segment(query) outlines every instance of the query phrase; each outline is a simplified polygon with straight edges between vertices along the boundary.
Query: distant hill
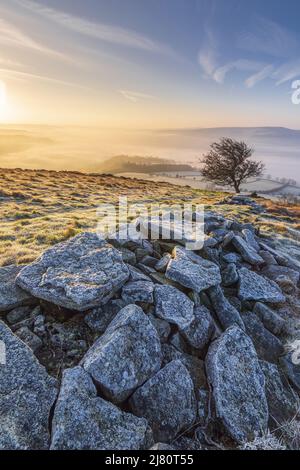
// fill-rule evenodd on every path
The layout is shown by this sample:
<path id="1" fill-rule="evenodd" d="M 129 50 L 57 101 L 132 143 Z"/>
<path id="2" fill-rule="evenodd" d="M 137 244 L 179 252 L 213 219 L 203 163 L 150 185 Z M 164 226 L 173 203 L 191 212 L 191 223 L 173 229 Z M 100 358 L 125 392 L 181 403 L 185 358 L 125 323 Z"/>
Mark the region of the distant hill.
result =
<path id="1" fill-rule="evenodd" d="M 162 158 L 134 156 L 120 155 L 108 159 L 92 170 L 103 173 L 112 173 L 112 174 L 125 172 L 144 173 L 173 172 L 191 171 L 196 170 L 190 165 L 177 163 L 171 160 Z"/>

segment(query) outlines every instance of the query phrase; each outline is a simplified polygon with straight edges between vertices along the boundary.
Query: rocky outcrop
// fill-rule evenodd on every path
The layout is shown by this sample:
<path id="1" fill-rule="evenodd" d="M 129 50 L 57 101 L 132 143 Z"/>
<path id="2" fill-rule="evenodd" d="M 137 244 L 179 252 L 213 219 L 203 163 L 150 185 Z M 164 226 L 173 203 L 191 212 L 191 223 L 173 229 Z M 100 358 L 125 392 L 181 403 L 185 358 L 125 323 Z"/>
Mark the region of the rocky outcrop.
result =
<path id="1" fill-rule="evenodd" d="M 173 253 L 173 257 L 170 261 L 167 268 L 166 273 L 167 278 L 177 282 L 183 286 L 192 289 L 196 292 L 200 292 L 218 284 L 221 282 L 220 268 L 217 265 L 199 256 L 180 247 L 176 247 Z"/>
<path id="2" fill-rule="evenodd" d="M 46 300 L 54 304 L 71 309 L 82 311 L 88 310 L 106 302 L 119 290 L 129 277 L 129 269 L 123 261 L 121 253 L 105 242 L 100 240 L 96 234 L 84 233 L 66 242 L 57 245 L 47 251 L 35 262 L 22 269 L 16 278 L 17 285 L 37 298 Z"/>
<path id="3" fill-rule="evenodd" d="M 34 303 L 34 299 L 29 293 L 17 286 L 16 281 L 16 277 L 24 267 L 22 266 L 6 266 L 0 268 L 0 313 L 3 312 L 9 311 L 18 307 Z"/>
<path id="4" fill-rule="evenodd" d="M 244 324 L 239 312 L 228 300 L 225 296 L 220 286 L 211 288 L 208 292 L 211 302 L 220 323 L 224 329 L 235 324 L 239 326 L 244 330 Z"/>
<path id="5" fill-rule="evenodd" d="M 181 329 L 188 327 L 194 319 L 194 314 L 193 310 L 194 306 L 193 302 L 183 293 L 174 287 L 166 285 L 162 285 L 160 286 L 156 286 L 154 294 L 155 300 L 155 315 L 160 318 L 178 326 Z"/>
<path id="6" fill-rule="evenodd" d="M 175 360 L 169 363 L 147 382 L 134 393 L 130 400 L 130 403 L 135 414 L 145 417 L 149 422 L 153 431 L 154 439 L 163 441 L 170 441 L 181 431 L 190 427 L 194 422 L 196 418 L 196 401 L 194 391 L 193 383 L 188 371 L 180 360 Z"/>
<path id="7" fill-rule="evenodd" d="M 121 310 L 110 324 L 104 335 L 99 338 L 85 355 L 81 362 L 82 366 L 92 377 L 95 382 L 101 389 L 104 395 L 115 403 L 119 403 L 124 401 L 131 395 L 133 391 L 147 380 L 156 372 L 159 370 L 161 363 L 161 350 L 160 341 L 156 330 L 141 308 L 135 305 L 129 305 Z"/>
<path id="8" fill-rule="evenodd" d="M 0 363 L 0 449 L 9 450 L 48 449 L 50 438 L 48 424 L 51 410 L 57 395 L 57 382 L 47 374 L 45 368 L 41 366 L 31 351 L 21 340 L 16 337 L 4 323 L 0 321 L 0 339 L 5 346 L 5 363 Z"/>
<path id="9" fill-rule="evenodd" d="M 51 450 L 135 450 L 147 448 L 151 445 L 152 438 L 151 431 L 146 420 L 121 411 L 114 405 L 97 396 L 97 391 L 89 374 L 80 367 L 68 369 L 64 372 L 59 396 L 55 408 L 52 426 L 52 433 Z"/>
<path id="10" fill-rule="evenodd" d="M 210 346 L 206 359 L 206 369 L 214 400 L 216 416 L 221 422 L 231 437 L 239 443 L 251 440 L 258 436 L 262 436 L 267 429 L 268 421 L 268 407 L 265 392 L 265 379 L 259 363 L 258 358 L 252 343 L 248 336 L 238 326 L 232 326 L 218 339 Z"/>
<path id="11" fill-rule="evenodd" d="M 183 248 L 183 240 L 176 240 L 177 231 L 173 230 L 170 240 L 143 240 L 139 233 L 135 239 L 102 241 L 93 233 L 84 233 L 45 252 L 38 260 L 27 266 L 0 268 L 0 312 L 5 323 L 0 324 L 0 391 L 0 448 L 11 449 L 81 449 L 126 450 L 150 449 L 156 441 L 156 449 L 196 450 L 218 446 L 234 448 L 254 444 L 270 430 L 293 419 L 299 407 L 300 371 L 297 343 L 293 352 L 285 345 L 291 333 L 297 335 L 295 320 L 300 311 L 299 284 L 300 269 L 290 256 L 276 250 L 270 239 L 264 239 L 251 224 L 227 219 L 222 215 L 207 210 L 204 222 L 205 235 L 203 248 L 194 252 Z M 246 204 L 249 210 L 260 211 L 258 205 L 244 198 L 229 199 L 229 204 Z"/>
<path id="12" fill-rule="evenodd" d="M 268 279 L 260 275 L 253 271 L 251 271 L 246 268 L 241 268 L 239 271 L 239 296 L 241 300 L 247 300 L 264 302 L 271 303 L 279 303 L 285 301 L 285 297 L 281 290 L 275 282 Z"/>

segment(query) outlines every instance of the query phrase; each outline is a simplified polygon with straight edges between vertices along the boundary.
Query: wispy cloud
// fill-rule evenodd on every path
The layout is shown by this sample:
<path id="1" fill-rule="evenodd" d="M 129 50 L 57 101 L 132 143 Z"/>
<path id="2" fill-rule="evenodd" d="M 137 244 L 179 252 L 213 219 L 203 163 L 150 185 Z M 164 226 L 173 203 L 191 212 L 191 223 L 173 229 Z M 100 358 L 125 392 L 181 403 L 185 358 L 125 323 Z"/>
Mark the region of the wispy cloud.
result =
<path id="1" fill-rule="evenodd" d="M 212 77 L 215 81 L 219 83 L 223 83 L 227 74 L 231 71 L 235 70 L 242 71 L 255 71 L 261 68 L 261 63 L 244 59 L 240 59 L 238 60 L 232 61 L 218 68 L 213 72 Z"/>
<path id="2" fill-rule="evenodd" d="M 23 71 L 6 68 L 0 68 L 0 72 L 1 76 L 7 76 L 11 79 L 22 80 L 31 80 L 44 81 L 52 83 L 69 87 L 73 87 L 87 90 L 89 88 L 82 85 L 73 82 L 57 79 L 53 77 L 42 75 L 27 72 Z"/>
<path id="3" fill-rule="evenodd" d="M 278 68 L 273 74 L 272 76 L 276 81 L 276 85 L 280 85 L 288 81 L 300 76 L 300 60 L 298 59 L 299 60 L 292 61 L 285 63 Z"/>
<path id="4" fill-rule="evenodd" d="M 3 19 L 0 19 L 0 43 L 4 44 L 13 45 L 18 47 L 30 49 L 37 52 L 57 57 L 57 58 L 65 60 L 70 60 L 67 56 L 57 51 L 47 47 L 41 44 L 33 39 L 25 33 L 12 24 L 8 22 Z"/>
<path id="5" fill-rule="evenodd" d="M 245 84 L 247 88 L 251 88 L 255 86 L 256 84 L 265 79 L 272 76 L 272 72 L 274 71 L 274 66 L 270 64 L 265 66 L 260 70 L 254 74 L 250 76 L 245 80 Z"/>
<path id="6" fill-rule="evenodd" d="M 97 22 L 93 22 L 56 9 L 47 7 L 39 4 L 31 0 L 13 0 L 22 7 L 29 9 L 33 13 L 41 15 L 46 18 L 65 28 L 83 35 L 113 44 L 130 47 L 147 51 L 166 54 L 177 58 L 177 53 L 167 45 L 163 44 L 132 30 L 109 24 Z"/>
<path id="7" fill-rule="evenodd" d="M 266 64 L 262 64 L 261 62 L 245 59 L 243 58 L 226 62 L 220 65 L 220 60 L 221 55 L 218 49 L 218 43 L 211 29 L 205 29 L 206 37 L 204 43 L 199 52 L 198 57 L 198 61 L 204 73 L 206 78 L 209 78 L 220 84 L 224 83 L 227 74 L 233 71 L 244 71 L 255 72 L 246 81 L 246 86 L 254 86 L 258 81 L 263 79 L 263 72 L 266 73 Z"/>
<path id="8" fill-rule="evenodd" d="M 216 40 L 211 30 L 205 27 L 205 35 L 206 37 L 198 55 L 198 61 L 203 70 L 205 74 L 206 78 L 212 77 L 214 72 L 217 67 L 217 45 Z"/>
<path id="9" fill-rule="evenodd" d="M 128 90 L 119 90 L 119 93 L 126 99 L 135 103 L 141 100 L 152 100 L 156 98 L 152 95 L 134 91 Z"/>

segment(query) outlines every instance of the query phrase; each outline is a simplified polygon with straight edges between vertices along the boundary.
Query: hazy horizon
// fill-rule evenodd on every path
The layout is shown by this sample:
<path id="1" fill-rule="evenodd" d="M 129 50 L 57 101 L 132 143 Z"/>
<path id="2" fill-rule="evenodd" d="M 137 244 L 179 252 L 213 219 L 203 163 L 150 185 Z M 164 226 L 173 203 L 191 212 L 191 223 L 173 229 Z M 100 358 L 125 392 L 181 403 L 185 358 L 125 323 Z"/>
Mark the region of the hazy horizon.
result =
<path id="1" fill-rule="evenodd" d="M 270 174 L 274 177 L 286 177 L 298 180 L 300 157 L 300 131 L 283 128 L 266 127 L 190 129 L 152 129 L 138 130 L 72 126 L 43 126 L 39 125 L 27 126 L 0 126 L 0 167 L 12 168 L 17 167 L 34 169 L 72 170 L 88 172 L 98 171 L 105 160 L 117 155 L 140 156 L 145 157 L 149 156 L 173 160 L 179 163 L 191 164 L 197 166 L 202 155 L 207 152 L 211 143 L 224 136 L 245 140 L 249 146 L 254 147 L 254 158 L 261 160 L 266 164 L 266 174 Z"/>

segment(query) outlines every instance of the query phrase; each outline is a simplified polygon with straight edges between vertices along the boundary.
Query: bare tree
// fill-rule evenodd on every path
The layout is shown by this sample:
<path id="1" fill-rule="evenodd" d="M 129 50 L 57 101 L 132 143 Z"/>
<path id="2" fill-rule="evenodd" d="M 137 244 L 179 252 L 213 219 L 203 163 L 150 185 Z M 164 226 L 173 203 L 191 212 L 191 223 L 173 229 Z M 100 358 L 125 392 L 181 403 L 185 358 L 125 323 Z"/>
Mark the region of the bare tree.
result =
<path id="1" fill-rule="evenodd" d="M 223 138 L 218 142 L 211 144 L 209 153 L 205 155 L 201 163 L 203 164 L 202 175 L 206 178 L 218 184 L 233 186 L 235 190 L 239 194 L 241 183 L 247 180 L 248 178 L 261 176 L 264 169 L 264 164 L 261 162 L 257 162 L 250 159 L 253 154 L 253 150 L 246 145 L 246 143 L 237 141 L 230 138 Z"/>

